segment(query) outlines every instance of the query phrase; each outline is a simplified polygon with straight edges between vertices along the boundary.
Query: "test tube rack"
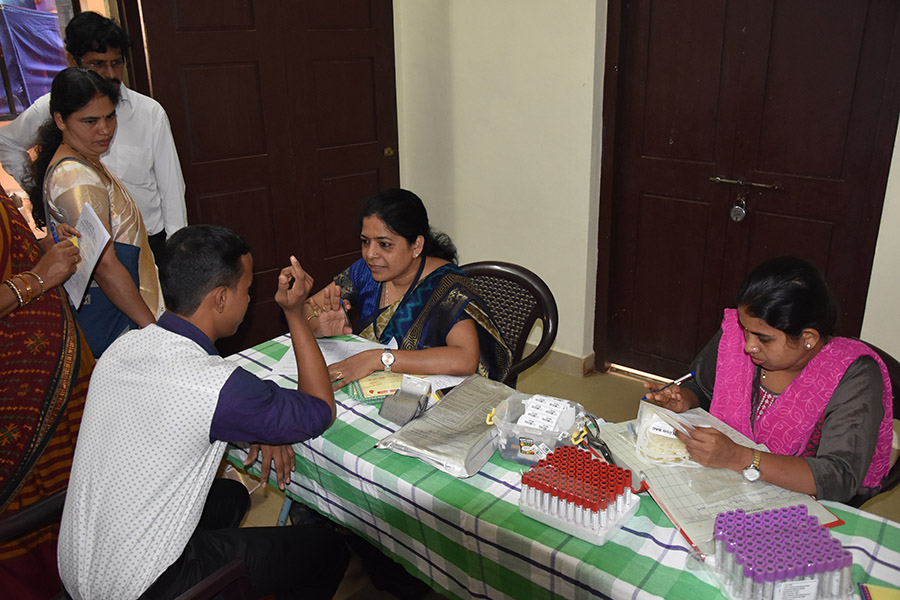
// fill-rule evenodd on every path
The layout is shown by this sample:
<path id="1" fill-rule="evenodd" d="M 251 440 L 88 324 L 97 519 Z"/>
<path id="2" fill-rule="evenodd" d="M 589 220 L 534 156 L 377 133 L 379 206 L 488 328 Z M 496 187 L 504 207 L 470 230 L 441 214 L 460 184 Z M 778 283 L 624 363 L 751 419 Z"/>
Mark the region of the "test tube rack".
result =
<path id="1" fill-rule="evenodd" d="M 722 591 L 735 600 L 751 599 L 772 600 L 779 598 L 797 598 L 835 600 L 852 598 L 854 589 L 851 574 L 852 554 L 844 549 L 839 540 L 832 538 L 828 529 L 818 523 L 817 517 L 809 515 L 805 504 L 749 514 L 740 509 L 717 514 L 714 531 L 715 557 L 712 563 L 714 573 L 719 580 Z"/>
<path id="2" fill-rule="evenodd" d="M 604 544 L 639 508 L 640 499 L 631 486 L 631 471 L 623 469 L 594 458 L 591 453 L 573 446 L 560 446 L 522 474 L 522 489 L 519 500 L 519 509 L 522 514 L 579 538 L 598 545 Z"/>

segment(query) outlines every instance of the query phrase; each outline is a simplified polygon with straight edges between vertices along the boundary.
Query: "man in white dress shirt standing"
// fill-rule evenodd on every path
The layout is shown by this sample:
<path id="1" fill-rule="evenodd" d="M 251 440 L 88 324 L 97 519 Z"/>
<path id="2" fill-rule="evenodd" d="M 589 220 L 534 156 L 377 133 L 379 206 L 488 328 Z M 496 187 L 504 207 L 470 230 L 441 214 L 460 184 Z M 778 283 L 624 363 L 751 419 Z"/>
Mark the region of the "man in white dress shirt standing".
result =
<path id="1" fill-rule="evenodd" d="M 117 130 L 109 151 L 101 157 L 102 162 L 122 181 L 140 209 L 154 255 L 158 258 L 168 236 L 187 224 L 184 194 L 185 186 L 179 161 L 166 112 L 156 100 L 129 89 L 120 83 L 125 65 L 125 56 L 131 45 L 128 35 L 113 21 L 95 12 L 83 12 L 72 19 L 64 31 L 68 64 L 91 69 L 119 85 L 121 99 L 117 106 Z M 10 124 L 0 130 L 0 165 L 22 185 L 31 161 L 26 152 L 34 145 L 38 129 L 49 117 L 49 93 L 39 98 Z"/>

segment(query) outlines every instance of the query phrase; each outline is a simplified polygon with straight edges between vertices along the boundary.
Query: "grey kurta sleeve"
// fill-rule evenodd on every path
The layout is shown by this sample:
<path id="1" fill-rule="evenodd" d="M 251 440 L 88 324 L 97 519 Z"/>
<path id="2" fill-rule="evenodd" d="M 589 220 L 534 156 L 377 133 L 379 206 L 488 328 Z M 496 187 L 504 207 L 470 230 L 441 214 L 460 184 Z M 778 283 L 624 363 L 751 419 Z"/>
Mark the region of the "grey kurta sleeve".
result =
<path id="1" fill-rule="evenodd" d="M 879 367 L 872 357 L 862 356 L 849 366 L 826 407 L 821 440 L 815 457 L 806 458 L 813 474 L 819 499 L 845 501 L 853 497 L 858 491 L 871 463 L 877 443 L 877 433 L 884 414 L 883 399 L 883 383 Z"/>
<path id="2" fill-rule="evenodd" d="M 884 414 L 882 397 L 883 385 L 879 367 L 871 357 L 863 356 L 851 363 L 835 390 L 825 409 L 821 440 L 815 457 L 805 458 L 813 474 L 819 499 L 845 501 L 857 494 L 874 456 L 879 426 Z M 722 334 L 720 329 L 694 359 L 691 368 L 696 376 L 682 385 L 697 394 L 702 409 L 709 410 L 714 388 L 718 347 Z"/>

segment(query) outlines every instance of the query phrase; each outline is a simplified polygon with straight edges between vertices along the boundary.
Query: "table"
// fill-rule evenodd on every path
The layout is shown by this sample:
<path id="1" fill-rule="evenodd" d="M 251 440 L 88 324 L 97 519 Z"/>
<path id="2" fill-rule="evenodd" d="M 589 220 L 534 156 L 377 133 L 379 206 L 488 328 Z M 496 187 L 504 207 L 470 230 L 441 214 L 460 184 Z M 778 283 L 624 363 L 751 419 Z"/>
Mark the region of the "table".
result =
<path id="1" fill-rule="evenodd" d="M 595 546 L 519 514 L 518 503 L 522 465 L 502 460 L 496 452 L 479 474 L 467 479 L 457 479 L 412 458 L 373 448 L 377 441 L 396 430 L 396 426 L 378 416 L 378 408 L 337 393 L 337 421 L 319 438 L 295 445 L 296 470 L 285 493 L 365 537 L 447 597 L 496 599 L 507 598 L 657 598 L 698 600 L 724 597 L 704 567 L 692 557 L 688 545 L 649 496 L 643 493 L 638 513 L 603 546 Z M 846 523 L 831 531 L 854 556 L 853 581 L 900 588 L 900 525 L 833 501 L 823 503 Z M 271 367 L 284 355 L 290 342 L 285 335 L 231 357 L 249 371 L 294 388 L 296 383 L 271 373 Z M 233 446 L 227 458 L 240 468 L 247 451 Z M 251 470 L 258 474 L 258 462 Z"/>

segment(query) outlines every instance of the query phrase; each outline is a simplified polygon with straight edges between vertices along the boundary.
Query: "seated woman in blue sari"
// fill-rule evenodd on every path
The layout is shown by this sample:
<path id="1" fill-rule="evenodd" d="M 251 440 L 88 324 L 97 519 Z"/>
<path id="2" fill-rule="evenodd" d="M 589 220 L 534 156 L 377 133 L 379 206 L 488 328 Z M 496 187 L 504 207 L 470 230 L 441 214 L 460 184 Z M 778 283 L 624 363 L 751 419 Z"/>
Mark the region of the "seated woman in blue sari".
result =
<path id="1" fill-rule="evenodd" d="M 350 307 L 359 308 L 359 321 L 355 331 L 361 336 L 386 345 L 396 339 L 397 350 L 369 350 L 328 366 L 333 380 L 342 386 L 381 370 L 424 375 L 436 374 L 461 375 L 478 374 L 501 381 L 507 374 L 511 361 L 511 353 L 470 280 L 456 264 L 456 249 L 449 237 L 430 229 L 426 210 L 420 198 L 407 190 L 391 189 L 379 193 L 364 202 L 361 214 L 361 236 L 362 258 L 338 275 L 334 281 L 308 301 L 307 317 L 319 337 L 353 332 L 345 316 Z"/>

